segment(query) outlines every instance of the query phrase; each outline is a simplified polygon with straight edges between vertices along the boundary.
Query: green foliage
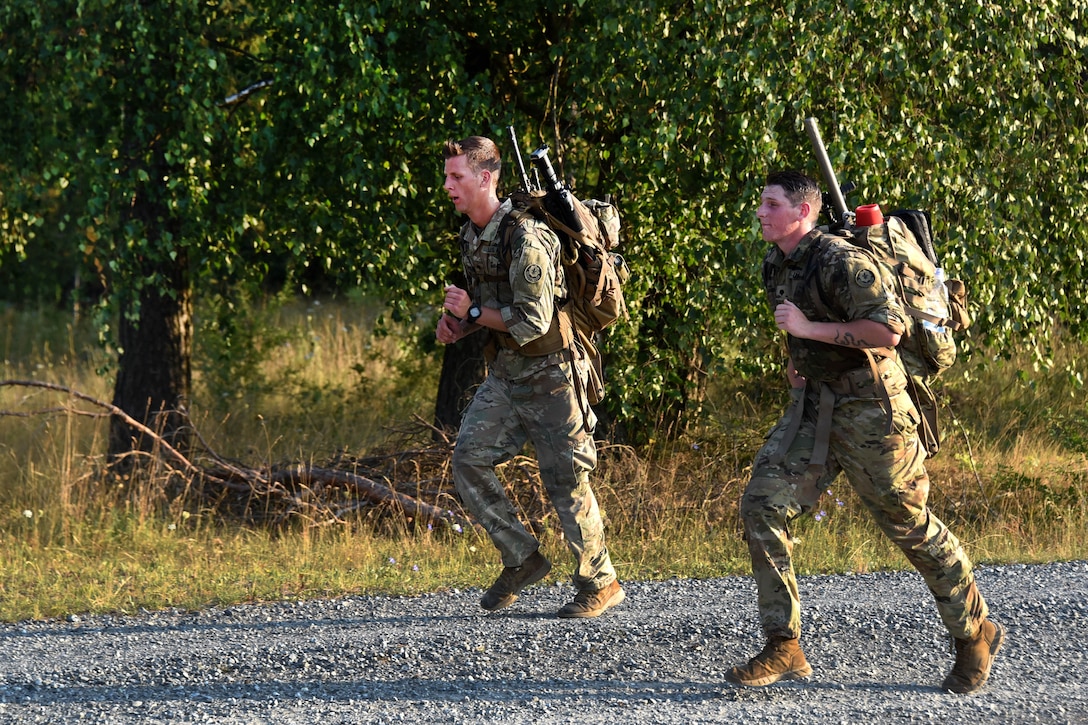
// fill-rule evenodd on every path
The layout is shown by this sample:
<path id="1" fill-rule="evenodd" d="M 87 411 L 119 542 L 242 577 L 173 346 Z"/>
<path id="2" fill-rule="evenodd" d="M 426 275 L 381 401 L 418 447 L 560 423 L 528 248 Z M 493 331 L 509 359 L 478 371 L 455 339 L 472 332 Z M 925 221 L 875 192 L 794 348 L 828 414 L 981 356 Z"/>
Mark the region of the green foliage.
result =
<path id="1" fill-rule="evenodd" d="M 851 202 L 928 209 L 934 218 L 947 268 L 968 281 L 976 322 L 966 343 L 1008 355 L 1025 346 L 1048 366 L 1053 334 L 1088 337 L 1084 257 L 1088 233 L 1071 212 L 1088 203 L 1085 10 L 1077 1 L 948 2 L 936 9 L 913 0 L 793 3 L 716 0 L 684 3 L 532 0 L 518 4 L 388 0 L 363 4 L 181 2 L 158 7 L 108 2 L 9 0 L 0 9 L 0 101 L 8 111 L 0 123 L 0 276 L 10 279 L 17 260 L 45 269 L 29 250 L 41 244 L 69 277 L 80 264 L 116 301 L 162 281 L 161 264 L 190 263 L 198 292 L 251 279 L 299 289 L 343 289 L 361 281 L 384 289 L 397 318 L 434 308 L 457 260 L 451 243 L 457 222 L 441 188 L 440 141 L 481 132 L 497 138 L 513 123 L 526 149 L 545 141 L 581 195 L 615 194 L 625 221 L 625 252 L 634 268 L 632 322 L 609 333 L 610 417 L 636 441 L 677 432 L 702 411 L 709 377 L 772 370 L 781 359 L 757 281 L 763 246 L 753 217 L 765 172 L 786 165 L 817 173 L 801 120 L 816 116 L 840 179 L 858 184 Z M 143 200 L 154 215 L 132 216 L 133 201 Z"/>
<path id="2" fill-rule="evenodd" d="M 1088 456 L 1088 413 L 1077 412 L 1069 414 L 1060 414 L 1052 417 L 1053 433 L 1056 440 L 1059 444 L 1071 450 Z"/>
<path id="3" fill-rule="evenodd" d="M 799 122 L 808 115 L 820 118 L 839 178 L 858 183 L 857 202 L 929 209 L 934 215 L 949 268 L 968 279 L 975 304 L 977 341 L 1006 350 L 1025 344 L 1044 359 L 1053 325 L 1081 338 L 1086 333 L 1082 294 L 1085 230 L 1068 219 L 1052 219 L 1051 208 L 1078 208 L 1088 190 L 1079 182 L 1087 124 L 1082 90 L 1086 36 L 1073 32 L 1084 12 L 1066 4 L 1025 4 L 999 10 L 973 3 L 945 5 L 943 14 L 921 12 L 910 3 L 848 4 L 817 3 L 800 15 L 792 4 L 761 6 L 723 2 L 685 8 L 671 18 L 651 4 L 631 8 L 629 41 L 630 59 L 596 58 L 600 66 L 624 69 L 591 94 L 623 113 L 623 159 L 641 180 L 637 203 L 624 206 L 629 227 L 649 232 L 633 262 L 656 270 L 642 323 L 656 322 L 658 330 L 642 338 L 671 338 L 678 343 L 663 368 L 676 372 L 692 369 L 693 351 L 709 351 L 697 368 L 720 373 L 727 362 L 712 340 L 735 340 L 747 358 L 764 359 L 765 314 L 755 284 L 759 244 L 750 219 L 760 180 L 766 169 L 785 166 L 817 170 Z M 642 391 L 655 389 L 642 382 L 620 387 Z M 608 94 L 609 81 L 621 87 Z"/>

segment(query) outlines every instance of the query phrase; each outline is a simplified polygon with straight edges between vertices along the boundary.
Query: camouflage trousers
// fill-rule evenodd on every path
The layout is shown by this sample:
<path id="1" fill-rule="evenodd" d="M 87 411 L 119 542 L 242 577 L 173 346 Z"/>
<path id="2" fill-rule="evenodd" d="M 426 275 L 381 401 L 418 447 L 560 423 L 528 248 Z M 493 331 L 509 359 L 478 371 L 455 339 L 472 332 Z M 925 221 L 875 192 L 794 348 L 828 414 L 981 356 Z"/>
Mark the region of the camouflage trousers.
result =
<path id="1" fill-rule="evenodd" d="M 571 363 L 552 364 L 522 380 L 509 381 L 490 374 L 476 393 L 463 418 L 452 461 L 454 484 L 463 504 L 487 532 L 500 553 L 504 567 L 518 566 L 539 547 L 539 542 L 523 525 L 495 472 L 495 467 L 520 452 L 527 442 L 531 442 L 540 467 L 540 476 L 558 518 L 569 548 L 575 558 L 574 583 L 579 590 L 597 590 L 609 585 L 617 577 L 604 541 L 603 517 L 589 482 L 589 473 L 596 467 L 597 457 L 593 436 L 585 427 L 596 422 L 586 421 L 573 384 Z"/>
<path id="2" fill-rule="evenodd" d="M 925 456 L 916 433 L 919 417 L 902 380 L 887 380 L 892 410 L 892 433 L 885 433 L 889 415 L 874 391 L 871 397 L 835 394 L 826 464 L 809 466 L 815 444 L 819 388 L 793 391 L 795 401 L 772 430 L 754 462 L 752 476 L 742 498 L 741 511 L 757 589 L 761 622 L 766 636 L 800 637 L 801 630 L 800 601 L 792 560 L 793 542 L 789 526 L 796 518 L 814 510 L 820 498 L 841 471 L 882 530 L 923 577 L 935 599 L 940 618 L 952 636 L 966 639 L 975 634 L 989 611 L 975 584 L 971 563 L 960 542 L 928 509 L 929 478 L 924 465 Z M 803 407 L 804 417 L 791 443 L 787 441 L 791 420 Z"/>

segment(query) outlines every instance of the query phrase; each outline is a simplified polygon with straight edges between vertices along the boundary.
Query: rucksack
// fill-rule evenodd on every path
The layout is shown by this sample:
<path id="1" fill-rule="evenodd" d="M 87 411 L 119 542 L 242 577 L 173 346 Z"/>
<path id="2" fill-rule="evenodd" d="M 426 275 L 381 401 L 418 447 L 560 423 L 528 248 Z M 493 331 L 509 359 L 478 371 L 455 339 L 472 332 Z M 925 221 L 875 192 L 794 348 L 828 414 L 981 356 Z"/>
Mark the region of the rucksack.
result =
<path id="1" fill-rule="evenodd" d="M 515 214 L 527 214 L 547 224 L 557 235 L 561 243 L 561 261 L 568 289 L 567 310 L 574 319 L 575 327 L 591 341 L 593 334 L 604 329 L 626 314 L 626 307 L 623 296 L 623 285 L 631 273 L 624 258 L 614 251 L 620 244 L 620 220 L 618 210 L 611 202 L 592 199 L 582 201 L 573 199 L 583 228 L 581 232 L 574 232 L 547 209 L 545 191 L 519 192 L 511 194 Z M 505 248 L 510 248 L 509 237 L 513 229 L 508 225 L 503 231 Z"/>
<path id="2" fill-rule="evenodd" d="M 503 258 L 509 267 L 512 255 L 512 238 L 516 225 L 529 218 L 544 222 L 560 239 L 560 262 L 566 282 L 567 294 L 559 309 L 560 315 L 567 315 L 571 328 L 588 356 L 595 379 L 591 379 L 587 391 L 591 404 L 599 403 L 604 396 L 603 370 L 596 342 L 597 334 L 627 314 L 623 288 L 631 273 L 624 256 L 614 251 L 620 244 L 620 218 L 617 208 L 611 202 L 592 199 L 582 201 L 570 196 L 582 225 L 582 231 L 575 231 L 561 221 L 547 206 L 547 192 L 517 190 L 510 195 L 514 208 L 500 226 L 499 236 Z M 565 340 L 548 343 L 534 354 L 545 354 L 570 344 Z"/>
<path id="3" fill-rule="evenodd" d="M 964 330 L 970 324 L 965 283 L 957 279 L 946 279 L 934 246 L 930 217 L 926 212 L 915 210 L 900 210 L 889 214 L 877 224 L 844 228 L 836 233 L 857 246 L 868 249 L 886 269 L 902 307 L 910 319 L 896 349 L 909 380 L 908 390 L 922 418 L 919 435 L 930 458 L 938 452 L 940 445 L 937 399 L 930 382 L 954 364 L 958 350 L 953 333 Z"/>
<path id="4" fill-rule="evenodd" d="M 909 372 L 929 379 L 945 371 L 956 361 L 957 347 L 953 333 L 964 330 L 969 324 L 966 305 L 966 288 L 961 280 L 946 278 L 933 246 L 929 216 L 924 212 L 913 210 L 893 211 L 882 224 L 854 229 L 855 243 L 872 251 L 894 274 L 897 293 L 905 311 L 914 323 L 908 326 L 898 347 L 902 359 Z"/>

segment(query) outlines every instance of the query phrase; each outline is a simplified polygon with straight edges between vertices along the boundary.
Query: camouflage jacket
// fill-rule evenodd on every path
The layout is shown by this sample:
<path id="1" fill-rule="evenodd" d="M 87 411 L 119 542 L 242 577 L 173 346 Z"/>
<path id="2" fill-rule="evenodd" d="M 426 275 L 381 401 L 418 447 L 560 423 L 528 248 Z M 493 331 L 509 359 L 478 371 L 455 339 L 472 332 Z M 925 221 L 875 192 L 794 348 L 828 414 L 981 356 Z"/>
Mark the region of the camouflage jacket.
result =
<path id="1" fill-rule="evenodd" d="M 460 237 L 462 258 L 471 296 L 478 305 L 500 310 L 510 335 L 520 345 L 524 345 L 544 335 L 550 329 L 556 310 L 556 300 L 565 297 L 563 274 L 559 262 L 560 246 L 555 233 L 542 222 L 531 220 L 518 224 L 512 237 L 509 266 L 505 257 L 500 236 L 500 223 L 512 211 L 512 202 L 507 198 L 500 206 L 487 225 L 481 230 L 470 221 L 462 226 Z M 512 380 L 523 378 L 567 358 L 560 353 L 532 357 L 500 346 L 495 359 L 490 363 L 490 373 Z"/>
<path id="2" fill-rule="evenodd" d="M 870 319 L 886 325 L 896 333 L 905 331 L 906 317 L 894 293 L 894 286 L 883 266 L 867 251 L 833 235 L 814 230 L 805 236 L 788 256 L 772 245 L 763 262 L 763 283 L 772 310 L 784 299 L 792 301 L 810 320 L 825 322 Z M 844 372 L 868 365 L 864 351 L 787 335 L 788 351 L 797 370 L 808 379 L 818 381 L 836 381 Z M 892 348 L 873 348 L 877 359 L 895 355 Z"/>

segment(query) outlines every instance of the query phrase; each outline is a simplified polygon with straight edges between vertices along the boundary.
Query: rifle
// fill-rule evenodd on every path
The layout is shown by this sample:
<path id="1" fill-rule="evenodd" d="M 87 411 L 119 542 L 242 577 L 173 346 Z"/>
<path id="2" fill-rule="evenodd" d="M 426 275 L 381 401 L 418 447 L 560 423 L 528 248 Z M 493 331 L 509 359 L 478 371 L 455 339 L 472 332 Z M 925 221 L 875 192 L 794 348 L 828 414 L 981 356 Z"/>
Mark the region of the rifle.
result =
<path id="1" fill-rule="evenodd" d="M 527 174 L 514 127 L 511 124 L 507 129 L 512 146 L 521 184 L 521 189 L 526 192 L 531 192 L 534 188 Z"/>
<path id="2" fill-rule="evenodd" d="M 576 207 L 575 198 L 569 189 L 558 178 L 548 157 L 548 145 L 543 145 L 531 154 L 530 158 L 532 163 L 544 176 L 546 188 L 546 204 L 557 218 L 576 235 L 581 235 L 584 229 L 583 224 Z"/>
<path id="3" fill-rule="evenodd" d="M 823 211 L 828 217 L 832 231 L 853 226 L 854 218 L 854 213 L 848 210 L 844 196 L 855 188 L 854 184 L 849 182 L 845 185 L 840 187 L 819 132 L 817 121 L 814 117 L 804 119 L 804 125 L 812 144 L 825 182 L 829 188 L 828 192 L 823 195 Z"/>
<path id="4" fill-rule="evenodd" d="M 521 189 L 546 216 L 549 220 L 549 225 L 559 236 L 565 250 L 563 255 L 572 260 L 577 258 L 581 244 L 584 240 L 584 225 L 578 209 L 579 203 L 569 189 L 558 178 L 548 156 L 548 145 L 542 145 L 531 154 L 530 158 L 536 183 L 532 182 L 526 172 L 513 126 L 508 126 L 508 132 L 515 156 L 521 181 Z M 543 185 L 539 182 L 542 174 L 545 180 Z"/>

